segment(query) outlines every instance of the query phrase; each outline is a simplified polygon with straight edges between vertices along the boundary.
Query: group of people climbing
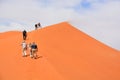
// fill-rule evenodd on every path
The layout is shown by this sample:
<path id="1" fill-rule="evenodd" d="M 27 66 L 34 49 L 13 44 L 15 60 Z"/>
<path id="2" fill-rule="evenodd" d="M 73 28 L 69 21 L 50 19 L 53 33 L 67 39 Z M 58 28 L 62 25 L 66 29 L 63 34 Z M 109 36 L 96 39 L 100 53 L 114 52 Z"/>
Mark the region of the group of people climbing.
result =
<path id="1" fill-rule="evenodd" d="M 23 33 L 23 41 L 21 45 L 22 45 L 22 53 L 23 57 L 25 57 L 29 54 L 27 54 L 27 50 L 29 49 L 29 53 L 30 57 L 36 59 L 37 58 L 37 54 L 38 48 L 36 43 L 34 42 L 27 44 L 26 41 L 27 35 L 27 31 L 25 30 L 21 33 Z M 41 24 L 39 23 L 37 24 L 35 24 L 35 30 L 39 27 L 41 27 Z"/>
<path id="2" fill-rule="evenodd" d="M 35 30 L 39 28 L 41 28 L 41 24 L 40 23 L 36 23 L 38 24 L 35 24 Z"/>
<path id="3" fill-rule="evenodd" d="M 27 44 L 24 40 L 22 43 L 22 56 L 24 57 L 28 57 L 26 56 L 30 55 L 30 57 L 36 59 L 37 58 L 37 54 L 38 48 L 36 43 L 34 42 Z M 27 50 L 29 49 L 29 54 L 27 54 Z"/>

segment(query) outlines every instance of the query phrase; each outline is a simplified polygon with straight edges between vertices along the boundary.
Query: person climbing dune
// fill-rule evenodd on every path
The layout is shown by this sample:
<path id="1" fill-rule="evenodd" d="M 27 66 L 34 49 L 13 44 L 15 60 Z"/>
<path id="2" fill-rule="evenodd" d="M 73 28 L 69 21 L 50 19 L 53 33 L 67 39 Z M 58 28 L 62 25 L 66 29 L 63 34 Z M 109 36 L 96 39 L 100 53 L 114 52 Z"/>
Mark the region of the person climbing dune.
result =
<path id="1" fill-rule="evenodd" d="M 27 52 L 26 54 L 27 48 L 27 44 L 24 40 L 21 45 L 22 45 L 22 56 L 25 57 L 27 56 Z"/>
<path id="2" fill-rule="evenodd" d="M 29 49 L 31 59 L 33 57 L 32 52 L 31 45 L 33 44 L 29 43 L 28 47 Z"/>
<path id="3" fill-rule="evenodd" d="M 23 33 L 23 40 L 26 40 L 27 36 L 27 31 L 25 30 L 21 33 Z"/>
<path id="4" fill-rule="evenodd" d="M 30 57 L 36 59 L 37 58 L 37 54 L 38 48 L 36 43 L 34 41 L 31 45 L 32 57 Z"/>
<path id="5" fill-rule="evenodd" d="M 37 28 L 42 28 L 40 22 L 36 24 L 35 25 L 35 30 L 39 29 Z"/>
<path id="6" fill-rule="evenodd" d="M 35 30 L 37 30 L 38 26 L 39 25 L 35 24 Z"/>
<path id="7" fill-rule="evenodd" d="M 38 23 L 38 27 L 41 28 L 42 28 L 40 23 Z"/>

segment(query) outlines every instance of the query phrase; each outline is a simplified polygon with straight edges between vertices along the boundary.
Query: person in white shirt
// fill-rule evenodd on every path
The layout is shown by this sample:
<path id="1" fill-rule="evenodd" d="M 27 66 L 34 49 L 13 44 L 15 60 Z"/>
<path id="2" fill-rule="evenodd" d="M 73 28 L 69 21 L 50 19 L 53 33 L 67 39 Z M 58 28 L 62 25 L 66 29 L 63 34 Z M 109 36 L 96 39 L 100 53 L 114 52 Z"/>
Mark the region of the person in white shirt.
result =
<path id="1" fill-rule="evenodd" d="M 23 57 L 26 57 L 27 55 L 26 51 L 27 49 L 27 44 L 24 40 L 21 45 L 22 45 L 22 53 Z"/>

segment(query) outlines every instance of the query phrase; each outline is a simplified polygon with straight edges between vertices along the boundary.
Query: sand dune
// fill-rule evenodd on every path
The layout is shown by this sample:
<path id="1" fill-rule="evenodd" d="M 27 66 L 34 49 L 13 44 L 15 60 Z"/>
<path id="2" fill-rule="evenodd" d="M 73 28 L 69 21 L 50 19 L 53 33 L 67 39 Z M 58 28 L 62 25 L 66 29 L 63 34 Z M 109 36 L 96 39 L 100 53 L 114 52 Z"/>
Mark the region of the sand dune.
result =
<path id="1" fill-rule="evenodd" d="M 28 33 L 28 36 L 26 41 L 27 43 L 32 42 L 36 42 L 38 45 L 39 51 L 38 49 L 38 54 L 39 58 L 37 59 L 32 59 L 28 56 L 29 57 L 22 57 L 22 53 L 20 43 L 21 45 L 22 39 L 22 33 L 18 32 L 12 32 L 0 33 L 0 43 L 1 47 L 0 52 L 0 80 L 120 80 L 120 52 L 98 41 L 82 32 L 65 22 L 57 24 L 48 27 L 37 30 L 32 31 Z"/>
<path id="2" fill-rule="evenodd" d="M 15 36 L 22 33 L 18 31 L 10 31 L 6 32 L 0 33 L 0 39 L 3 39 L 8 38 L 12 36 Z"/>

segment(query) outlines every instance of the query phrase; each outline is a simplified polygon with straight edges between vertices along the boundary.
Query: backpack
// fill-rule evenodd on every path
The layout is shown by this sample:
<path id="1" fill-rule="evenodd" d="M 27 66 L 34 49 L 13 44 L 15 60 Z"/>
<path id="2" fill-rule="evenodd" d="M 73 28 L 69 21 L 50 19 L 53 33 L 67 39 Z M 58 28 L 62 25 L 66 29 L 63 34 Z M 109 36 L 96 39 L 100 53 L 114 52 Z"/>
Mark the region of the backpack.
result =
<path id="1" fill-rule="evenodd" d="M 35 45 L 31 45 L 32 50 L 33 49 L 37 49 L 37 45 L 33 44 Z"/>

